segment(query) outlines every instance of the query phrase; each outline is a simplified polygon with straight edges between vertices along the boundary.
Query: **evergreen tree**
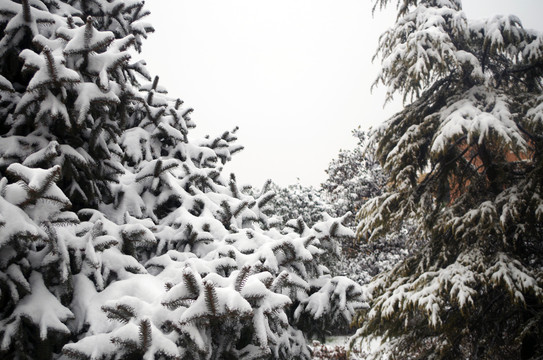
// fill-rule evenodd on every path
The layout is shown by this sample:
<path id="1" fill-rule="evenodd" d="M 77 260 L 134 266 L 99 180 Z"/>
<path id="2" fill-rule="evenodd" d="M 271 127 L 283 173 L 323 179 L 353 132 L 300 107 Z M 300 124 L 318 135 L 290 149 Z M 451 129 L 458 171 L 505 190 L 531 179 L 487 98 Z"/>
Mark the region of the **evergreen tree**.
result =
<path id="1" fill-rule="evenodd" d="M 273 213 L 281 217 L 284 222 L 290 219 L 297 219 L 301 217 L 307 226 L 311 227 L 316 223 L 322 220 L 322 213 L 331 213 L 332 206 L 323 199 L 322 191 L 311 186 L 305 186 L 299 183 L 282 187 L 272 182 L 269 187 L 275 194 L 274 198 L 271 200 L 270 205 L 273 210 Z M 343 216 L 346 212 L 334 214 L 336 216 Z"/>
<path id="2" fill-rule="evenodd" d="M 238 188 L 235 177 L 223 178 L 222 167 L 241 147 L 235 144 L 235 130 L 200 140 L 190 138 L 192 110 L 171 96 L 149 75 L 143 62 L 132 62 L 129 49 L 141 50 L 142 41 L 153 28 L 143 20 L 148 13 L 140 0 L 65 0 L 9 0 L 0 2 L 0 328 L 0 357 L 8 359 L 49 359 L 63 357 L 79 359 L 199 359 L 310 358 L 310 353 L 302 330 L 311 319 L 322 322 L 333 313 L 338 323 L 348 323 L 356 311 L 364 306 L 360 286 L 345 278 L 333 278 L 320 259 L 336 238 L 355 236 L 353 232 L 342 225 L 344 218 L 325 218 L 311 227 L 294 229 L 277 222 L 267 208 L 274 192 L 252 195 Z M 336 297 L 316 311 L 323 293 L 333 291 Z"/>
<path id="3" fill-rule="evenodd" d="M 334 216 L 347 213 L 357 214 L 360 209 L 368 200 L 381 195 L 388 181 L 388 177 L 381 167 L 375 155 L 375 144 L 368 141 L 367 133 L 358 128 L 352 131 L 353 136 L 358 140 L 355 148 L 351 150 L 341 150 L 336 158 L 331 161 L 326 172 L 329 176 L 322 185 L 322 196 L 330 205 Z M 347 276 L 361 284 L 367 284 L 375 276 L 390 269 L 404 258 L 420 244 L 421 240 L 414 236 L 415 226 L 412 219 L 406 219 L 400 226 L 381 237 L 370 242 L 349 240 L 342 243 L 342 256 L 336 258 L 331 268 L 336 273 Z M 354 216 L 349 216 L 346 223 L 349 227 L 356 228 L 357 222 Z"/>
<path id="4" fill-rule="evenodd" d="M 7 358 L 50 358 L 60 350 L 71 334 L 67 324 L 74 316 L 69 307 L 73 294 L 73 273 L 78 271 L 85 248 L 79 249 L 79 232 L 74 225 L 79 222 L 77 214 L 66 210 L 96 205 L 109 197 L 109 185 L 123 169 L 112 154 L 118 148 L 116 144 L 120 129 L 118 115 L 124 116 L 121 99 L 132 99 L 132 85 L 136 85 L 134 70 L 127 66 L 128 54 L 125 50 L 150 28 L 140 23 L 139 32 L 130 30 L 115 37 L 111 31 L 99 31 L 91 8 L 96 10 L 101 4 L 87 5 L 84 10 L 77 2 L 39 1 L 3 1 L 0 5 L 0 67 L 2 84 L 0 96 L 2 107 L 0 118 L 0 175 L 2 179 L 2 233 L 4 240 L 0 246 L 2 260 L 0 265 L 2 314 L 0 321 L 0 356 Z M 137 14 L 143 3 L 134 2 L 131 9 L 124 10 L 123 21 L 128 25 L 139 19 Z M 104 11 L 119 11 L 122 7 L 104 9 L 97 12 L 99 18 L 104 16 Z M 89 251 L 83 259 L 92 259 Z"/>
<path id="5" fill-rule="evenodd" d="M 387 181 L 387 177 L 381 167 L 375 155 L 375 150 L 368 141 L 366 132 L 359 128 L 353 130 L 352 134 L 357 140 L 357 144 L 353 150 L 340 150 L 336 158 L 331 161 L 325 171 L 328 177 L 321 185 L 323 192 L 323 198 L 332 206 L 334 215 L 337 216 L 350 212 L 355 215 L 367 200 L 376 196 L 381 195 L 383 189 Z M 355 226 L 355 221 L 351 221 L 351 225 Z"/>
<path id="6" fill-rule="evenodd" d="M 391 352 L 396 357 L 414 359 L 436 358 L 441 359 L 475 358 L 480 359 L 534 359 L 543 356 L 542 338 L 543 320 L 543 250 L 542 246 L 543 224 L 542 98 L 543 53 L 542 34 L 523 28 L 519 19 L 513 16 L 497 16 L 483 21 L 472 21 L 466 18 L 459 0 L 400 0 L 396 24 L 381 36 L 378 50 L 383 66 L 377 81 L 387 85 L 389 97 L 398 92 L 413 101 L 378 129 L 374 137 L 378 145 L 378 155 L 391 180 L 383 194 L 365 204 L 360 213 L 359 235 L 375 239 L 406 218 L 414 215 L 420 225 L 420 234 L 428 238 L 428 244 L 401 264 L 373 281 L 369 289 L 372 294 L 372 309 L 364 317 L 357 335 L 368 339 L 382 336 L 383 342 L 374 359 Z M 389 0 L 377 0 L 375 7 L 387 6 Z"/>

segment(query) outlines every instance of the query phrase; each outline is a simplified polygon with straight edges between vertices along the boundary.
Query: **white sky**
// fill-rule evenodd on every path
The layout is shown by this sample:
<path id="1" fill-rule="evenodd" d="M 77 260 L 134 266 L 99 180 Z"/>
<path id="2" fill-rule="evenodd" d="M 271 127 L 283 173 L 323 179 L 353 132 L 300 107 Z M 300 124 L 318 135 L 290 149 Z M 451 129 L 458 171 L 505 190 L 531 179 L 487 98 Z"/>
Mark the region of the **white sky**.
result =
<path id="1" fill-rule="evenodd" d="M 234 172 L 240 182 L 260 186 L 269 178 L 281 185 L 293 184 L 299 179 L 302 184 L 317 186 L 326 179 L 325 169 L 341 148 L 348 149 L 356 145 L 350 131 L 359 126 L 367 128 L 378 124 L 401 108 L 398 102 L 383 107 L 385 90 L 381 85 L 371 93 L 370 89 L 380 65 L 371 63 L 379 35 L 394 22 L 395 14 L 393 5 L 385 12 L 377 12 L 371 17 L 371 0 L 153 0 L 146 3 L 152 14 L 149 19 L 157 31 L 145 42 L 142 56 L 147 62 L 152 73 L 160 76 L 160 83 L 166 86 L 171 96 L 179 97 L 196 110 L 191 116 L 197 125 L 193 135 L 217 135 L 238 125 L 238 143 L 246 148 L 235 156 L 224 173 Z M 464 10 L 469 18 L 480 18 L 498 14 L 514 14 L 520 17 L 525 27 L 542 29 L 543 0 L 464 0 Z"/>

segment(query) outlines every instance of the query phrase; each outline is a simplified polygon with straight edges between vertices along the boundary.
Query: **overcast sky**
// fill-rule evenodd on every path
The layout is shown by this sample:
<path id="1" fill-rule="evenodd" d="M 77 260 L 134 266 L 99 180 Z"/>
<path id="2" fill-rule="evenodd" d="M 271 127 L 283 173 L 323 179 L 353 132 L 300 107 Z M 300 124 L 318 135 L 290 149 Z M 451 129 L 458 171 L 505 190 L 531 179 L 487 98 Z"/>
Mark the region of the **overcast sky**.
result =
<path id="1" fill-rule="evenodd" d="M 240 182 L 260 186 L 269 178 L 284 186 L 299 181 L 305 185 L 319 186 L 326 178 L 324 170 L 340 149 L 349 149 L 356 145 L 350 131 L 359 126 L 366 128 L 377 125 L 401 108 L 398 102 L 383 107 L 385 90 L 382 86 L 369 92 L 380 63 L 371 64 L 379 35 L 395 21 L 394 7 L 371 16 L 371 0 L 153 0 L 146 3 L 152 14 L 149 19 L 157 31 L 145 42 L 142 56 L 147 62 L 152 73 L 158 75 L 172 96 L 179 97 L 196 110 L 191 117 L 197 125 L 194 135 L 215 135 L 239 125 L 238 140 L 246 149 L 236 155 L 225 171 L 236 173 Z M 543 0 L 463 0 L 464 10 L 469 18 L 480 18 L 498 14 L 514 14 L 520 17 L 525 27 L 542 30 Z"/>

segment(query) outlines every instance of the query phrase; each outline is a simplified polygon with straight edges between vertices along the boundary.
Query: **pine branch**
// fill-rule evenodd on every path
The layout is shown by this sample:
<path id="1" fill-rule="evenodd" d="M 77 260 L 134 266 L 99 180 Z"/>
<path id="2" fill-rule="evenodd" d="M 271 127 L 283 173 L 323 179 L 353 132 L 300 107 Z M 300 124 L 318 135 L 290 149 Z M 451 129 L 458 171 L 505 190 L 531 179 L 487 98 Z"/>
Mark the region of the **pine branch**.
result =
<path id="1" fill-rule="evenodd" d="M 200 294 L 200 287 L 198 282 L 196 278 L 191 269 L 187 267 L 183 271 L 182 278 L 183 276 L 183 281 L 185 284 L 190 293 L 193 297 L 195 300 Z"/>
<path id="2" fill-rule="evenodd" d="M 296 220 L 287 222 L 285 226 L 290 228 L 294 230 L 297 234 L 303 234 L 307 227 L 301 215 Z"/>
<path id="3" fill-rule="evenodd" d="M 103 251 L 107 249 L 118 245 L 119 243 L 117 239 L 112 236 L 101 236 L 94 239 L 94 247 L 95 251 Z M 106 240 L 102 239 L 106 237 Z"/>
<path id="4" fill-rule="evenodd" d="M 329 230 L 329 233 L 331 237 L 336 236 L 337 231 L 339 227 L 339 224 L 336 220 L 331 226 Z"/>
<path id="5" fill-rule="evenodd" d="M 218 315 L 219 311 L 219 302 L 215 288 L 213 283 L 209 281 L 204 281 L 204 294 L 205 298 L 204 298 L 207 308 L 208 312 L 212 314 L 214 318 Z"/>
<path id="6" fill-rule="evenodd" d="M 70 202 L 55 196 L 49 195 L 43 195 L 38 199 L 36 200 L 49 201 L 52 203 L 55 203 L 63 206 L 62 207 L 61 209 L 68 209 L 70 208 L 72 204 Z M 23 205 L 20 206 L 23 207 Z"/>
<path id="7" fill-rule="evenodd" d="M 28 0 L 22 0 L 21 5 L 22 3 L 23 17 L 23 18 L 26 23 L 30 23 L 32 21 L 31 10 Z"/>
<path id="8" fill-rule="evenodd" d="M 249 203 L 248 202 L 244 200 L 237 206 L 232 214 L 234 218 L 237 218 L 241 213 L 244 209 L 248 208 Z"/>
<path id="9" fill-rule="evenodd" d="M 179 110 L 180 106 L 184 103 L 184 101 L 178 98 L 177 100 L 176 98 L 176 102 L 174 107 L 176 109 L 174 110 Z"/>
<path id="10" fill-rule="evenodd" d="M 237 186 L 236 178 L 235 174 L 231 173 L 230 176 L 229 187 L 232 194 L 235 198 L 239 199 L 240 197 L 241 196 Z"/>
<path id="11" fill-rule="evenodd" d="M 277 254 L 277 251 L 281 251 L 285 256 L 284 262 L 281 264 L 284 264 L 291 261 L 296 258 L 296 251 L 294 246 L 291 241 L 286 240 L 273 247 L 272 248 L 273 252 Z"/>
<path id="12" fill-rule="evenodd" d="M 235 282 L 235 290 L 240 293 L 242 289 L 245 284 L 247 279 L 250 274 L 251 270 L 251 266 L 249 265 L 244 265 L 236 277 Z"/>
<path id="13" fill-rule="evenodd" d="M 220 205 L 223 210 L 220 214 L 221 216 L 221 221 L 226 228 L 228 229 L 230 225 L 230 221 L 231 221 L 233 215 L 230 206 L 226 200 L 223 200 Z"/>
<path id="14" fill-rule="evenodd" d="M 136 341 L 129 339 L 125 339 L 118 337 L 111 337 L 110 341 L 120 347 L 123 351 L 124 352 L 130 354 L 138 354 L 140 351 L 139 345 Z"/>
<path id="15" fill-rule="evenodd" d="M 188 120 L 186 121 L 190 120 L 190 114 L 195 110 L 191 108 L 190 108 L 188 109 L 181 115 L 183 119 Z"/>
<path id="16" fill-rule="evenodd" d="M 289 278 L 289 273 L 285 270 L 283 270 L 276 278 L 271 285 L 271 290 L 277 293 L 280 293 L 285 285 L 287 284 L 288 276 Z"/>
<path id="17" fill-rule="evenodd" d="M 79 360 L 91 360 L 91 357 L 83 352 L 73 348 L 65 346 L 62 350 L 62 354 L 68 357 Z"/>
<path id="18" fill-rule="evenodd" d="M 304 240 L 304 247 L 306 247 L 307 248 L 310 244 L 311 246 L 312 242 L 317 238 L 313 235 L 312 235 L 308 237 Z"/>
<path id="19" fill-rule="evenodd" d="M 263 208 L 267 203 L 273 199 L 276 195 L 274 192 L 270 191 L 258 198 L 257 204 L 259 208 Z"/>
<path id="20" fill-rule="evenodd" d="M 139 328 L 139 333 L 140 345 L 143 353 L 146 353 L 151 346 L 152 344 L 152 331 L 151 324 L 148 318 L 140 321 Z"/>
<path id="21" fill-rule="evenodd" d="M 135 309 L 125 304 L 119 304 L 115 306 L 102 305 L 101 310 L 105 312 L 107 317 L 112 320 L 122 322 L 120 323 L 126 324 L 133 318 L 136 316 Z"/>
<path id="22" fill-rule="evenodd" d="M 269 191 L 273 183 L 271 179 L 267 179 L 269 180 L 266 180 L 258 197 L 260 197 L 262 196 Z"/>
<path id="23" fill-rule="evenodd" d="M 175 168 L 179 166 L 179 164 L 175 162 L 173 162 L 161 168 L 161 173 L 163 173 L 170 170 Z"/>
<path id="24" fill-rule="evenodd" d="M 163 301 L 162 300 L 161 305 L 164 306 L 170 310 L 175 310 L 180 307 L 182 306 L 186 306 L 187 304 L 187 300 L 182 298 L 178 298 L 168 301 Z"/>

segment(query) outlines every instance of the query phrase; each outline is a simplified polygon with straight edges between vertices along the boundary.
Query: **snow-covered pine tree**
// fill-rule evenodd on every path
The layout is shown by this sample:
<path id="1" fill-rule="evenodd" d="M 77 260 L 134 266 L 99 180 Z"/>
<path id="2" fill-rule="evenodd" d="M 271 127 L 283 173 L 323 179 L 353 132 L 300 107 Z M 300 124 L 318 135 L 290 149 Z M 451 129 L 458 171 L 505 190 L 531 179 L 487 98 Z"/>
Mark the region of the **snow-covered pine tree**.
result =
<path id="1" fill-rule="evenodd" d="M 131 109 L 125 105 L 135 98 L 135 66 L 126 66 L 130 56 L 126 50 L 138 41 L 139 31 L 130 31 L 130 24 L 137 23 L 139 10 L 143 4 L 133 3 L 131 10 L 124 10 L 123 23 L 115 22 L 115 26 L 98 30 L 104 19 L 120 11 L 124 4 L 117 1 L 117 8 L 101 8 L 100 2 L 65 3 L 56 1 L 44 2 L 32 2 L 25 0 L 20 3 L 9 1 L 2 3 L 4 35 L 0 42 L 0 51 L 2 72 L 15 90 L 15 102 L 1 119 L 3 134 L 1 152 L 3 169 L 15 161 L 29 166 L 47 167 L 57 164 L 61 165 L 62 174 L 59 185 L 70 198 L 74 209 L 96 205 L 102 201 L 108 201 L 108 182 L 115 181 L 122 168 L 112 155 L 118 148 L 117 142 L 122 126 L 121 121 L 129 117 Z M 129 28 L 124 31 L 115 31 L 122 26 Z"/>
<path id="2" fill-rule="evenodd" d="M 376 131 L 378 155 L 392 178 L 383 194 L 365 204 L 360 213 L 359 235 L 376 238 L 407 217 L 414 215 L 420 222 L 420 234 L 430 239 L 427 246 L 391 271 L 382 275 L 371 284 L 372 308 L 361 324 L 357 338 L 383 338 L 382 345 L 373 358 L 381 358 L 387 352 L 396 357 L 414 359 L 456 359 L 461 358 L 500 359 L 511 358 L 534 359 L 543 356 L 543 277 L 543 210 L 542 108 L 543 38 L 541 33 L 523 28 L 516 16 L 497 16 L 481 21 L 467 20 L 459 0 L 400 0 L 396 24 L 380 37 L 378 54 L 383 64 L 378 80 L 387 86 L 389 96 L 399 92 L 413 101 Z M 387 6 L 390 0 L 376 0 L 375 7 Z"/>
<path id="3" fill-rule="evenodd" d="M 2 178 L 2 203 L 0 232 L 2 236 L 0 270 L 1 277 L 0 356 L 4 358 L 51 358 L 73 334 L 66 324 L 74 316 L 69 307 L 73 294 L 73 273 L 80 271 L 82 261 L 92 262 L 91 249 L 79 249 L 83 233 L 73 225 L 80 222 L 76 214 L 65 210 L 96 206 L 110 197 L 109 185 L 123 170 L 120 162 L 113 157 L 119 135 L 121 119 L 126 113 L 122 100 L 133 99 L 135 71 L 126 64 L 129 56 L 125 49 L 151 28 L 142 24 L 134 32 L 129 25 L 139 20 L 138 12 L 143 4 L 135 2 L 122 14 L 126 32 L 115 33 L 97 30 L 94 14 L 101 19 L 111 13 L 118 13 L 122 7 L 100 9 L 100 3 L 87 2 L 84 10 L 78 2 L 42 1 L 19 0 L 0 3 L 0 68 L 2 85 L 0 92 L 0 174 Z"/>
<path id="4" fill-rule="evenodd" d="M 357 144 L 353 150 L 340 150 L 336 158 L 331 161 L 326 171 L 328 178 L 321 185 L 322 198 L 328 202 L 334 216 L 348 213 L 357 214 L 361 207 L 370 199 L 381 195 L 387 183 L 388 179 L 376 156 L 375 144 L 368 141 L 367 132 L 357 128 L 352 131 L 352 135 L 357 139 Z M 403 224 L 393 231 L 370 242 L 347 240 L 342 245 L 342 256 L 336 258 L 331 270 L 338 274 L 347 276 L 361 284 L 366 284 L 375 276 L 384 271 L 389 270 L 420 244 L 420 238 L 413 236 L 415 227 L 412 219 L 406 219 Z M 354 230 L 358 223 L 354 216 L 348 216 L 346 224 Z"/>
<path id="5" fill-rule="evenodd" d="M 189 131 L 194 126 L 188 109 L 148 75 L 143 62 L 132 63 L 128 49 L 140 50 L 142 41 L 153 28 L 144 21 L 143 1 L 9 0 L 0 3 L 0 189 L 0 357 L 9 359 L 96 358 L 121 359 L 199 359 L 310 358 L 304 334 L 299 330 L 312 319 L 321 322 L 333 314 L 338 322 L 348 323 L 357 309 L 363 307 L 360 286 L 344 278 L 332 278 L 319 259 L 335 238 L 355 235 L 342 225 L 344 218 L 329 218 L 299 231 L 279 224 L 269 211 L 270 191 L 253 196 L 239 189 L 234 176 L 224 180 L 221 167 L 242 147 L 235 145 L 235 130 L 200 140 L 191 139 Z M 333 301 L 321 302 L 322 293 L 334 293 Z"/>
<path id="6" fill-rule="evenodd" d="M 299 183 L 288 185 L 283 187 L 268 179 L 261 188 L 254 188 L 250 185 L 246 185 L 243 190 L 250 195 L 259 197 L 261 196 L 270 197 L 269 202 L 265 209 L 267 214 L 275 216 L 278 223 L 287 222 L 294 232 L 302 233 L 306 227 L 310 228 L 318 222 L 323 220 L 323 214 L 333 212 L 333 207 L 322 198 L 322 191 L 312 186 L 306 186 Z M 333 214 L 338 217 L 344 216 L 345 212 Z"/>
<path id="7" fill-rule="evenodd" d="M 1 307 L 0 326 L 0 354 L 3 358 L 16 359 L 50 358 L 53 352 L 58 352 L 69 337 L 70 331 L 66 325 L 67 320 L 73 318 L 73 314 L 67 306 L 71 298 L 72 288 L 69 255 L 66 243 L 74 236 L 62 226 L 79 222 L 75 213 L 63 211 L 71 205 L 68 199 L 54 182 L 59 179 L 61 171 L 58 165 L 48 169 L 30 168 L 14 162 L 8 167 L 0 182 L 0 300 Z"/>
<path id="8" fill-rule="evenodd" d="M 283 187 L 271 182 L 264 185 L 276 194 L 270 204 L 274 214 L 280 216 L 284 222 L 290 219 L 297 219 L 301 217 L 307 226 L 311 227 L 317 222 L 322 220 L 322 214 L 331 212 L 332 208 L 329 203 L 323 200 L 321 190 L 310 186 L 305 186 L 300 183 L 293 184 Z M 347 212 L 343 212 L 335 216 L 342 216 Z"/>
<path id="9" fill-rule="evenodd" d="M 367 200 L 381 194 L 382 190 L 386 184 L 387 178 L 381 167 L 377 158 L 376 159 L 374 148 L 368 148 L 369 145 L 367 133 L 359 128 L 352 130 L 352 135 L 357 139 L 357 143 L 354 149 L 350 150 L 340 150 L 336 158 L 331 161 L 325 171 L 328 177 L 321 185 L 323 192 L 323 197 L 332 207 L 333 211 L 333 215 L 338 216 L 350 212 L 355 215 Z M 355 220 L 349 223 L 355 224 Z"/>
<path id="10" fill-rule="evenodd" d="M 95 210 L 80 210 L 92 222 L 101 224 L 122 252 L 138 259 L 145 269 L 123 269 L 119 264 L 115 282 L 108 283 L 103 270 L 114 266 L 111 254 L 104 258 L 106 251 L 115 250 L 115 259 L 124 265 L 115 246 L 97 253 L 94 274 L 86 270 L 75 276 L 73 307 L 87 312 L 74 311 L 80 340 L 64 347 L 64 354 L 75 359 L 113 355 L 119 358 L 153 358 L 222 359 L 310 357 L 301 328 L 311 319 L 322 320 L 334 311 L 340 323 L 349 323 L 355 311 L 363 306 L 360 286 L 346 278 L 331 278 L 319 259 L 334 238 L 354 235 L 337 219 L 327 218 L 299 234 L 290 228 L 276 229 L 276 219 L 267 215 L 272 193 L 266 191 L 252 197 L 239 188 L 233 175 L 227 182 L 220 174 L 222 166 L 239 147 L 231 143 L 236 140 L 234 132 L 226 132 L 217 138 L 194 142 L 188 141 L 188 129 L 193 126 L 188 114 L 177 101 L 171 101 L 156 80 L 141 90 L 149 95 L 138 126 L 126 130 L 120 140 L 126 171 L 112 188 L 114 201 Z M 337 300 L 323 303 L 321 312 L 311 311 L 317 301 L 313 300 L 323 288 L 337 289 Z M 96 278 L 105 279 L 97 285 Z"/>

